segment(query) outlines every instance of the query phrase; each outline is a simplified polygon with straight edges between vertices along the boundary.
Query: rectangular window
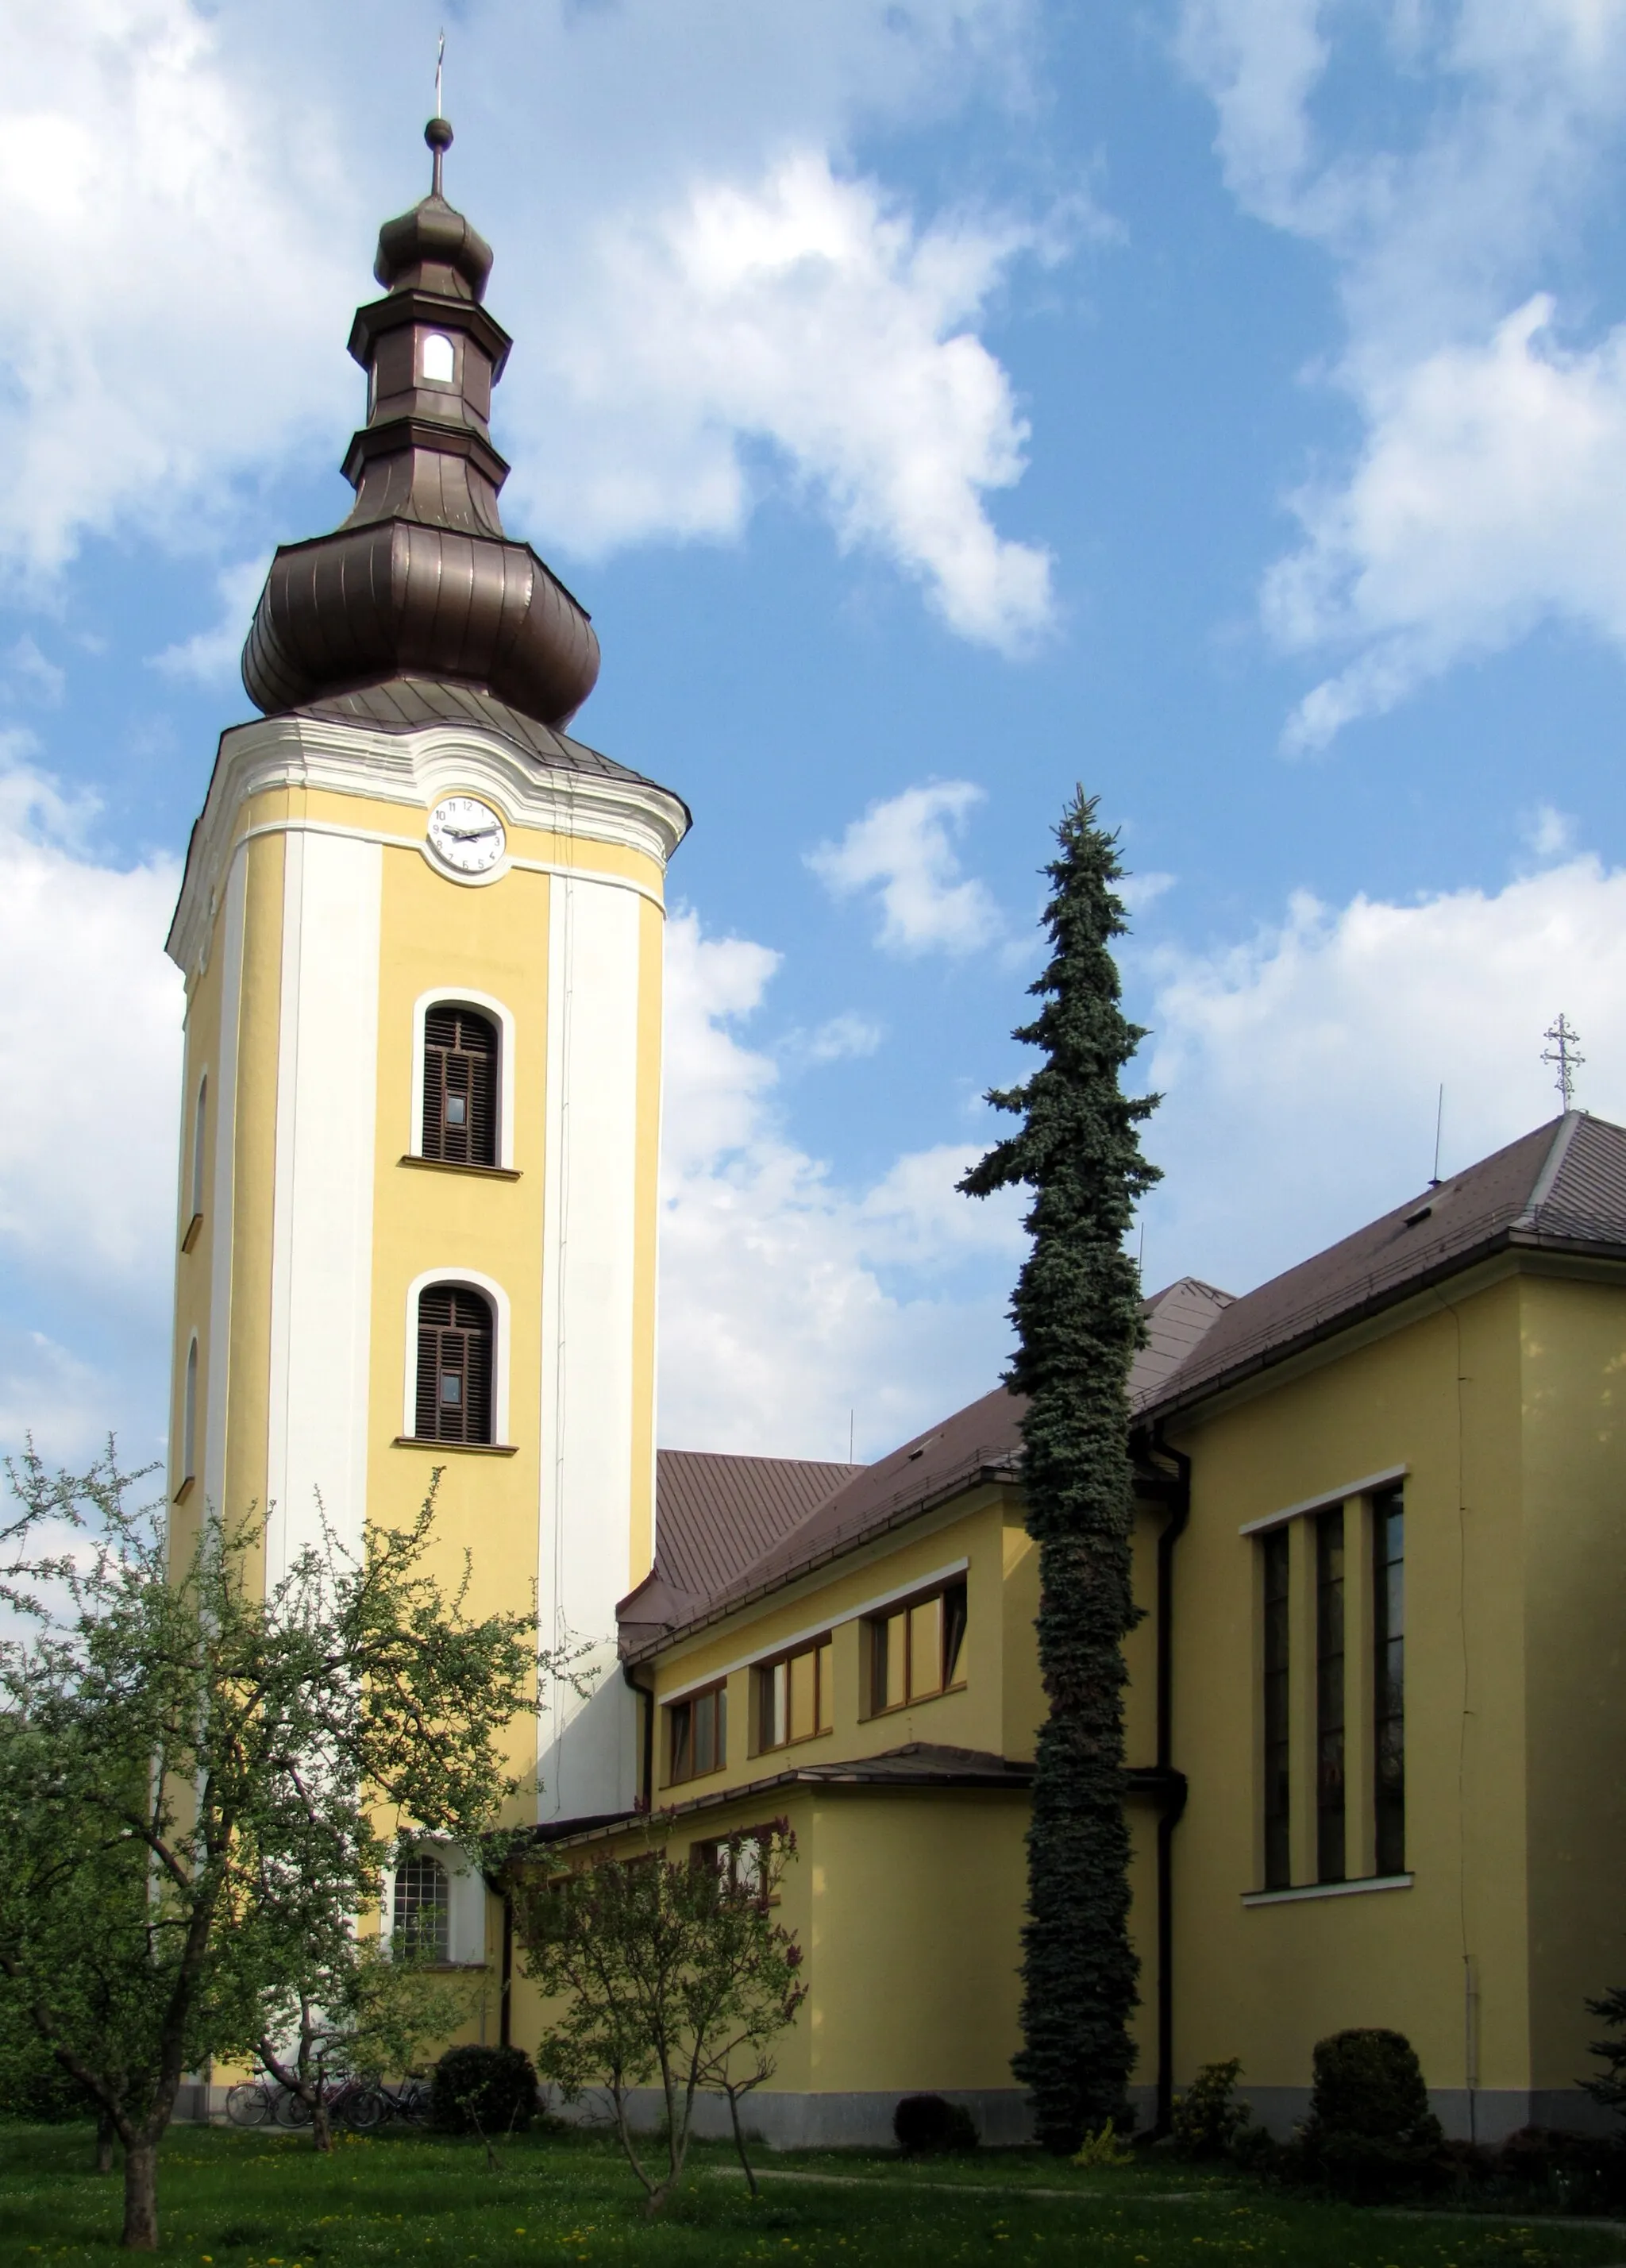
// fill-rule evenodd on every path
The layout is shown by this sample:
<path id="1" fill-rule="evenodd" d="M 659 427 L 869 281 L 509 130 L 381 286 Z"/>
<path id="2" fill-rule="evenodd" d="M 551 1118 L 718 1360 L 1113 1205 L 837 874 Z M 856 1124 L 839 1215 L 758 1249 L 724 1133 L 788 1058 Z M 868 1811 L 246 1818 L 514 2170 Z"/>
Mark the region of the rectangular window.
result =
<path id="1" fill-rule="evenodd" d="M 728 1837 L 700 1841 L 690 1846 L 690 1861 L 694 1866 L 716 1872 L 726 1887 L 756 1897 L 767 1904 L 778 1904 L 776 1892 L 763 1896 L 764 1883 L 771 1881 L 769 1867 L 778 1828 L 769 1824 L 739 1831 Z"/>
<path id="2" fill-rule="evenodd" d="M 770 1750 L 813 1738 L 833 1728 L 833 1645 L 826 1635 L 756 1670 L 756 1744 L 759 1751 Z"/>
<path id="3" fill-rule="evenodd" d="M 1290 1538 L 1284 1527 L 1269 1532 L 1262 1540 L 1263 1624 L 1262 1757 L 1265 1888 L 1289 1888 L 1291 1879 L 1290 1837 L 1290 1701 L 1289 1663 Z"/>
<path id="4" fill-rule="evenodd" d="M 1346 1874 L 1344 1679 L 1345 1675 L 1344 1513 L 1342 1506 L 1321 1513 L 1316 1520 L 1316 1602 L 1317 1879 L 1322 1882 L 1342 1882 Z"/>
<path id="5" fill-rule="evenodd" d="M 1405 1872 L 1404 1728 L 1404 1532 L 1403 1491 L 1397 1487 L 1374 1497 L 1372 1506 L 1373 1558 L 1375 1865 L 1380 1876 Z"/>
<path id="6" fill-rule="evenodd" d="M 723 1767 L 726 1753 L 726 1688 L 721 1683 L 667 1706 L 668 1736 L 668 1781 L 673 1783 L 707 1775 Z"/>
<path id="7" fill-rule="evenodd" d="M 968 1586 L 963 1579 L 923 1600 L 907 1603 L 867 1623 L 870 1714 L 878 1714 L 941 1694 L 963 1683 L 962 1664 L 968 1612 Z"/>

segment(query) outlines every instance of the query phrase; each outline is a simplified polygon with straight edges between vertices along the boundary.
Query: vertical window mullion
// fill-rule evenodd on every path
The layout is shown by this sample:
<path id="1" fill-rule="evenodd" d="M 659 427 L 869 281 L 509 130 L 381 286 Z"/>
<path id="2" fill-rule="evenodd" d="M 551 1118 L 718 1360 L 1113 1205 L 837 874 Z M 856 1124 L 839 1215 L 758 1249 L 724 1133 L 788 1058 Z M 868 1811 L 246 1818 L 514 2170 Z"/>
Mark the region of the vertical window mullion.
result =
<path id="1" fill-rule="evenodd" d="M 1344 1514 L 1342 1506 L 1320 1514 L 1316 1521 L 1316 1831 L 1317 1879 L 1323 1882 L 1343 1881 L 1346 1874 L 1344 1674 L 1345 1670 Z"/>
<path id="2" fill-rule="evenodd" d="M 1405 1872 L 1404 1610 L 1404 1521 L 1402 1491 L 1397 1488 L 1372 1499 L 1373 1593 L 1373 1784 L 1376 1871 L 1381 1875 Z"/>
<path id="3" fill-rule="evenodd" d="M 1285 1526 L 1269 1532 L 1262 1539 L 1261 1553 L 1263 1584 L 1262 1771 L 1264 1830 L 1264 1884 L 1271 1889 L 1291 1885 L 1291 1830 L 1290 1534 Z"/>

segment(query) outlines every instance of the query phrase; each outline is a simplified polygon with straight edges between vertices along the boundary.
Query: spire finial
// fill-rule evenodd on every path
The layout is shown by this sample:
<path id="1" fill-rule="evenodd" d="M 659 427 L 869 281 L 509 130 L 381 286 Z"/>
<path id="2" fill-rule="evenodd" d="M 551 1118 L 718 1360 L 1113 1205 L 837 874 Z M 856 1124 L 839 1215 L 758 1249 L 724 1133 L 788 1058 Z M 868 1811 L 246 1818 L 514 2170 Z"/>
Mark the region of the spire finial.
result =
<path id="1" fill-rule="evenodd" d="M 1561 1012 L 1554 1025 L 1549 1027 L 1542 1036 L 1553 1044 L 1542 1053 L 1541 1061 L 1556 1067 L 1555 1084 L 1561 1096 L 1565 1114 L 1572 1108 L 1575 1069 L 1586 1062 L 1577 1045 L 1580 1035 L 1568 1023 L 1565 1014 Z"/>
<path id="2" fill-rule="evenodd" d="M 435 114 L 425 127 L 425 140 L 432 152 L 431 195 L 443 196 L 443 154 L 453 139 L 452 129 L 443 114 L 443 74 L 445 37 L 443 28 L 438 38 L 435 78 Z"/>

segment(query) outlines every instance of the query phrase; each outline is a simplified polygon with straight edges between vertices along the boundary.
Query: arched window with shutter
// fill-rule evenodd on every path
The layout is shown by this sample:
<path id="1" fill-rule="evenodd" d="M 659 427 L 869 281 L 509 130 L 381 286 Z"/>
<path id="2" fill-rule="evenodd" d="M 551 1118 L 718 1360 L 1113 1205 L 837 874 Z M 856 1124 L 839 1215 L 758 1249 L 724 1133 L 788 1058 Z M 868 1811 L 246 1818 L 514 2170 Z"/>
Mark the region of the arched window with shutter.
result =
<path id="1" fill-rule="evenodd" d="M 430 1855 L 416 1853 L 402 1858 L 395 1871 L 394 1898 L 394 1935 L 402 1952 L 409 1957 L 444 1964 L 450 1959 L 450 1887 L 445 1868 Z"/>
<path id="2" fill-rule="evenodd" d="M 423 1095 L 422 1156 L 443 1162 L 491 1167 L 497 1165 L 498 1043 L 497 1029 L 487 1015 L 452 1002 L 430 1006 L 424 1018 Z"/>
<path id="3" fill-rule="evenodd" d="M 480 1445 L 492 1443 L 493 1318 L 491 1307 L 483 1294 L 460 1284 L 426 1285 L 418 1299 L 416 1433 L 417 1439 Z"/>

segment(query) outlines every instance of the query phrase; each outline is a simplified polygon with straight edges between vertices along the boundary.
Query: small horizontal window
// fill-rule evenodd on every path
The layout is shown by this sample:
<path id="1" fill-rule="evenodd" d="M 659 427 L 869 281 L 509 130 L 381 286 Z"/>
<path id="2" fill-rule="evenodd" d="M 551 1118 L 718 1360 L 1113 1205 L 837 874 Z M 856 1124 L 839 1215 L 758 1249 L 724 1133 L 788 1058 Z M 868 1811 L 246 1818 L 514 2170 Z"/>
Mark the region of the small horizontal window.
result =
<path id="1" fill-rule="evenodd" d="M 675 1783 L 706 1775 L 723 1767 L 726 1753 L 726 1689 L 721 1683 L 666 1707 L 667 1729 L 668 1782 Z"/>
<path id="2" fill-rule="evenodd" d="M 782 1748 L 833 1729 L 833 1646 L 828 1635 L 806 1645 L 776 1660 L 760 1666 L 754 1672 L 756 1690 L 756 1746 L 759 1752 Z"/>
<path id="3" fill-rule="evenodd" d="M 771 1886 L 773 1878 L 772 1857 L 784 1822 L 755 1827 L 694 1844 L 689 1853 L 692 1866 L 714 1873 L 725 1888 L 757 1897 L 764 1904 L 778 1903 Z"/>
<path id="4" fill-rule="evenodd" d="M 962 1661 L 967 1624 L 968 1592 L 964 1579 L 925 1597 L 903 1603 L 885 1615 L 873 1617 L 865 1625 L 868 1649 L 869 1712 L 873 1716 L 937 1696 L 962 1683 Z"/>

